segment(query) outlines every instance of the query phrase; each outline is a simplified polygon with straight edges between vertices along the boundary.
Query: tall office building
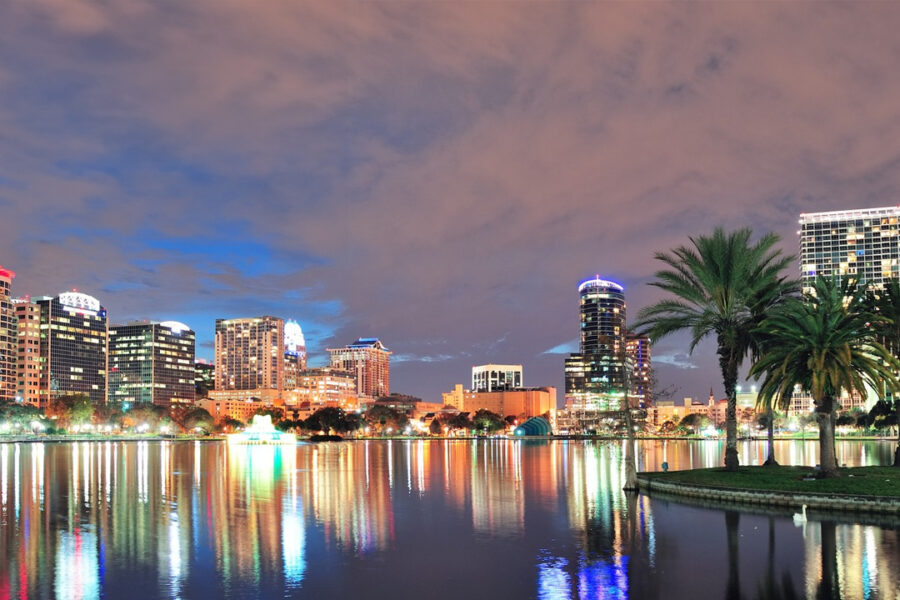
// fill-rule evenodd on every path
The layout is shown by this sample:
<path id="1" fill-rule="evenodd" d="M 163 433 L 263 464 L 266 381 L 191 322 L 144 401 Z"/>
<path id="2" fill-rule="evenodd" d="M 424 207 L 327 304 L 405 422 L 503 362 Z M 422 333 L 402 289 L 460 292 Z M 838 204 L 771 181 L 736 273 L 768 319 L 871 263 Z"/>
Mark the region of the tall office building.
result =
<path id="1" fill-rule="evenodd" d="M 809 291 L 815 278 L 820 275 L 826 276 L 845 275 L 856 277 L 860 283 L 876 289 L 881 288 L 886 279 L 900 277 L 900 206 L 801 214 L 799 221 L 801 276 L 804 291 Z M 869 390 L 862 401 L 865 408 L 871 408 L 880 396 L 873 390 Z M 857 404 L 856 399 L 848 396 L 840 402 L 845 410 Z"/>
<path id="2" fill-rule="evenodd" d="M 569 356 L 565 361 L 566 405 L 570 414 L 582 414 L 581 420 L 597 418 L 596 413 L 621 409 L 631 374 L 631 367 L 626 348 L 626 306 L 623 286 L 598 277 L 583 281 L 579 285 L 581 330 L 580 341 L 580 352 Z"/>
<path id="3" fill-rule="evenodd" d="M 95 404 L 104 403 L 107 397 L 107 340 L 108 332 L 107 311 L 95 297 L 72 290 L 55 297 L 42 297 L 15 301 L 15 309 L 20 332 L 18 354 L 20 358 L 17 382 L 17 391 L 24 401 L 46 408 L 51 400 L 61 395 L 84 394 Z M 36 317 L 39 329 L 38 338 L 33 337 Z M 38 360 L 34 361 L 35 338 L 37 340 Z"/>
<path id="4" fill-rule="evenodd" d="M 855 276 L 863 283 L 877 288 L 888 278 L 900 276 L 900 207 L 877 208 L 801 214 L 799 221 L 801 277 L 804 286 L 807 290 L 816 276 L 848 275 Z"/>
<path id="5" fill-rule="evenodd" d="M 357 382 L 357 393 L 368 398 L 376 398 L 390 394 L 390 353 L 377 338 L 361 338 L 343 348 L 329 349 L 331 367 L 355 373 Z"/>
<path id="6" fill-rule="evenodd" d="M 523 387 L 523 369 L 522 365 L 510 365 L 488 364 L 486 365 L 472 366 L 472 391 L 479 392 L 487 392 L 516 389 Z"/>
<path id="7" fill-rule="evenodd" d="M 10 293 L 12 280 L 15 276 L 14 272 L 0 266 L 0 401 L 11 401 L 15 399 L 16 395 L 17 367 L 17 325 L 15 313 L 12 303 Z"/>
<path id="8" fill-rule="evenodd" d="M 109 327 L 109 387 L 108 398 L 109 402 L 148 403 L 164 406 L 193 403 L 195 398 L 195 333 L 184 324 L 174 321 L 160 322 L 138 322 Z"/>
<path id="9" fill-rule="evenodd" d="M 280 400 L 284 382 L 284 320 L 270 315 L 255 318 L 217 319 L 215 331 L 215 391 L 210 392 L 210 397 L 219 400 L 248 400 L 256 398 L 266 402 Z"/>
<path id="10" fill-rule="evenodd" d="M 297 321 L 290 319 L 285 322 L 284 331 L 284 338 L 285 342 L 284 353 L 285 370 L 284 375 L 284 389 L 291 390 L 298 387 L 300 378 L 300 374 L 306 370 L 307 362 L 307 357 L 305 339 L 301 327 Z"/>

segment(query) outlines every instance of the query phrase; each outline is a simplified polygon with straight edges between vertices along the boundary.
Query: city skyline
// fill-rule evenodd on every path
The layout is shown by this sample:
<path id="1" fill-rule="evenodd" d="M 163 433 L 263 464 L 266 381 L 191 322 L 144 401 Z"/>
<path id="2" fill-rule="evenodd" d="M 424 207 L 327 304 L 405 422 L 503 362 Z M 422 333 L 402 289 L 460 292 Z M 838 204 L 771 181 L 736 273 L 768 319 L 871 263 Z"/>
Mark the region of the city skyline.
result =
<path id="1" fill-rule="evenodd" d="M 562 362 L 578 335 L 572 283 L 598 272 L 625 285 L 633 312 L 658 298 L 647 283 L 655 267 L 652 255 L 719 226 L 779 232 L 784 250 L 797 255 L 797 215 L 809 212 L 895 205 L 900 197 L 898 91 L 894 32 L 900 8 L 892 4 L 798 5 L 528 5 L 444 3 L 415 7 L 333 3 L 308 12 L 199 1 L 177 13 L 149 4 L 125 8 L 48 0 L 0 7 L 0 38 L 9 49 L 0 59 L 0 264 L 17 272 L 13 295 L 55 293 L 76 287 L 102 300 L 116 320 L 177 320 L 196 328 L 198 356 L 211 359 L 214 319 L 272 314 L 301 321 L 314 364 L 325 364 L 325 349 L 375 335 L 393 350 L 392 389 L 431 399 L 465 378 L 471 364 L 525 363 L 530 383 L 563 388 Z M 704 346 L 689 358 L 675 337 L 653 348 L 660 379 L 680 387 L 679 394 L 703 397 L 711 384 L 721 393 L 714 353 Z"/>

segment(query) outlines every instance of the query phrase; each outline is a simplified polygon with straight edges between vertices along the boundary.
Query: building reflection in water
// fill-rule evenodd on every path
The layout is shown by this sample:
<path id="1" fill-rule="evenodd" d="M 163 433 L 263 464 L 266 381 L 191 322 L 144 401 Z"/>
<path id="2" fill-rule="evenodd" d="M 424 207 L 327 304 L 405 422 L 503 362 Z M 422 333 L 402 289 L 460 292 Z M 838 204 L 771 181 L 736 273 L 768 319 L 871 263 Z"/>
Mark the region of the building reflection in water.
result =
<path id="1" fill-rule="evenodd" d="M 309 566 L 330 559 L 334 568 L 377 555 L 381 565 L 413 543 L 416 553 L 431 552 L 434 542 L 413 535 L 424 524 L 410 519 L 438 519 L 446 536 L 443 545 L 507 544 L 530 551 L 531 564 L 507 564 L 499 552 L 497 568 L 534 581 L 533 595 L 548 600 L 599 598 L 665 598 L 672 590 L 671 569 L 692 570 L 698 559 L 679 544 L 697 528 L 683 506 L 623 492 L 625 442 L 423 441 L 360 442 L 282 447 L 171 442 L 43 444 L 0 444 L 0 594 L 0 598 L 96 598 L 129 589 L 146 590 L 146 596 L 240 596 L 250 590 L 267 590 L 269 595 L 292 595 L 321 575 Z M 702 518 L 719 565 L 709 577 L 719 577 L 723 597 L 778 598 L 794 592 L 811 597 L 871 598 L 887 596 L 899 588 L 896 567 L 900 538 L 896 529 L 818 521 L 814 514 L 804 531 L 792 527 L 789 515 L 734 514 L 724 520 L 720 509 L 692 508 L 691 518 Z M 643 442 L 636 447 L 639 469 L 667 462 L 674 468 L 715 465 L 721 458 L 719 441 L 699 443 Z M 849 445 L 839 449 L 847 463 L 882 460 L 879 447 Z M 814 460 L 806 444 L 783 445 L 783 462 Z M 799 545 L 794 569 L 777 550 L 785 544 Z M 744 450 L 748 461 L 763 457 L 753 445 Z M 756 530 L 765 533 L 765 543 L 753 542 Z"/>

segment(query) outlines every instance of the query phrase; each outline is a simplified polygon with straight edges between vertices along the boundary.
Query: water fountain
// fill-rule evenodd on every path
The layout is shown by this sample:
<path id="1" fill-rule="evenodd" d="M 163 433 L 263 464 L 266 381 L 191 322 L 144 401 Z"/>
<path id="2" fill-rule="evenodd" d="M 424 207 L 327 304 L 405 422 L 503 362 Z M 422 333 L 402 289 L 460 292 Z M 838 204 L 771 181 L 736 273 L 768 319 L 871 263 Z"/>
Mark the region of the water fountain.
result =
<path id="1" fill-rule="evenodd" d="M 238 444 L 296 444 L 296 435 L 279 431 L 273 426 L 271 415 L 254 415 L 249 425 L 244 431 L 230 434 L 227 437 L 229 443 Z"/>

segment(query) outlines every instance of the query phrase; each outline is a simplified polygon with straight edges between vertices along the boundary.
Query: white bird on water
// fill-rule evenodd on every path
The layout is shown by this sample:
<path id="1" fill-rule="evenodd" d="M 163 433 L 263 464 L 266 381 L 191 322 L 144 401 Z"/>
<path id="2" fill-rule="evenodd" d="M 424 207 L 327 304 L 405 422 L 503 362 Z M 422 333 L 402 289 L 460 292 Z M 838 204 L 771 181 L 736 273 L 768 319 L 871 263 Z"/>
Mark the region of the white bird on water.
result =
<path id="1" fill-rule="evenodd" d="M 807 518 L 806 511 L 807 505 L 803 504 L 802 507 L 802 513 L 795 513 L 793 516 L 793 521 L 796 526 L 799 526 L 807 522 Z"/>

